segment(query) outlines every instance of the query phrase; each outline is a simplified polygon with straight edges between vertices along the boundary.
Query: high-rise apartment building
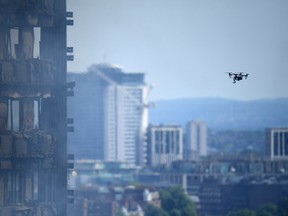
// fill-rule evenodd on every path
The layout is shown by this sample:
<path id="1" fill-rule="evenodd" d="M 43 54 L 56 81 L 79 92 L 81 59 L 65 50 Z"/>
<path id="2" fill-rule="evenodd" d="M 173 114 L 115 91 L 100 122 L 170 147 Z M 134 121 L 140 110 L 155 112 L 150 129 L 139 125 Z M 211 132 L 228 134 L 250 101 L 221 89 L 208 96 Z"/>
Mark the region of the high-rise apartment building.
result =
<path id="1" fill-rule="evenodd" d="M 183 132 L 181 126 L 171 125 L 150 125 L 148 128 L 147 154 L 147 161 L 148 165 L 152 166 L 164 164 L 168 164 L 174 161 L 182 160 L 183 148 Z"/>
<path id="2" fill-rule="evenodd" d="M 272 160 L 287 160 L 288 158 L 288 128 L 267 128 L 265 132 L 266 146 L 266 155 Z"/>
<path id="3" fill-rule="evenodd" d="M 186 138 L 184 146 L 184 158 L 188 160 L 190 160 L 197 159 L 199 155 L 200 156 L 206 156 L 207 154 L 207 130 L 206 125 L 204 122 L 200 121 L 192 121 L 187 123 L 186 130 Z"/>
<path id="4" fill-rule="evenodd" d="M 71 135 L 70 139 L 75 156 L 78 159 L 83 158 L 109 161 L 130 162 L 134 164 L 141 164 L 145 163 L 145 142 L 144 137 L 148 122 L 147 105 L 148 88 L 144 81 L 145 74 L 141 73 L 125 73 L 118 67 L 106 64 L 98 64 L 89 68 L 89 72 L 85 74 L 70 74 L 70 79 L 76 81 L 77 87 L 75 90 L 75 99 L 70 104 L 75 121 L 75 132 Z M 79 107 L 78 112 L 82 110 L 81 117 L 77 112 L 77 107 Z"/>
<path id="5" fill-rule="evenodd" d="M 33 215 L 42 216 L 67 215 L 67 158 L 67 106 L 66 101 L 73 84 L 66 82 L 67 66 L 67 58 L 73 57 L 67 55 L 68 49 L 71 53 L 72 48 L 67 47 L 66 32 L 67 24 L 73 24 L 73 20 L 68 19 L 74 15 L 66 10 L 66 0 L 33 1 L 27 0 L 0 0 L 0 7 L 0 215 L 10 216 L 15 215 L 20 216 Z"/>

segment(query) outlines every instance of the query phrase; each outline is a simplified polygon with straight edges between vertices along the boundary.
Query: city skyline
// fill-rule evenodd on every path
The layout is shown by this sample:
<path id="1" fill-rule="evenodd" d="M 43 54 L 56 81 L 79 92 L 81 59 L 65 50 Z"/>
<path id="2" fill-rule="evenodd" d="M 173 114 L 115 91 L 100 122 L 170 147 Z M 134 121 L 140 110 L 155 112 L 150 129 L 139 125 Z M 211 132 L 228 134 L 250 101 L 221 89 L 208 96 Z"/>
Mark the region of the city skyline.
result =
<path id="1" fill-rule="evenodd" d="M 68 28 L 68 46 L 74 46 L 74 62 L 69 62 L 67 70 L 75 72 L 85 72 L 92 64 L 105 62 L 119 65 L 127 72 L 146 72 L 147 82 L 156 84 L 156 88 L 152 91 L 151 100 L 204 97 L 218 97 L 245 100 L 268 98 L 288 97 L 286 81 L 288 77 L 287 68 L 288 46 L 288 27 L 285 21 L 288 17 L 288 1 L 255 0 L 249 1 L 231 1 L 225 0 L 213 1 L 209 0 L 199 1 L 183 0 L 179 1 L 165 0 L 149 1 L 133 0 L 99 0 L 91 2 L 87 0 L 79 1 L 72 0 L 68 2 L 67 9 L 74 12 L 74 28 Z M 248 79 L 233 85 L 225 71 L 242 71 L 251 75 Z"/>

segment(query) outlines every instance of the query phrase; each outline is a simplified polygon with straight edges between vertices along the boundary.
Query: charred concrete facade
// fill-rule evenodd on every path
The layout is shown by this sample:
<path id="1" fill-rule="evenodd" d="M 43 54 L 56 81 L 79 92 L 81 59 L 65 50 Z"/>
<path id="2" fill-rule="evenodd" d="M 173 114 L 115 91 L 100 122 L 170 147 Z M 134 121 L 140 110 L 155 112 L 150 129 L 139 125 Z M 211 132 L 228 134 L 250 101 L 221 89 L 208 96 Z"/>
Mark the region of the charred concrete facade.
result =
<path id="1" fill-rule="evenodd" d="M 66 0 L 0 0 L 0 215 L 12 216 L 37 215 L 37 216 L 66 215 L 67 195 L 67 120 L 66 110 L 67 90 L 66 76 L 67 68 L 67 52 L 66 37 L 67 15 L 71 17 L 71 13 L 66 13 Z M 40 38 L 38 42 L 36 36 Z"/>

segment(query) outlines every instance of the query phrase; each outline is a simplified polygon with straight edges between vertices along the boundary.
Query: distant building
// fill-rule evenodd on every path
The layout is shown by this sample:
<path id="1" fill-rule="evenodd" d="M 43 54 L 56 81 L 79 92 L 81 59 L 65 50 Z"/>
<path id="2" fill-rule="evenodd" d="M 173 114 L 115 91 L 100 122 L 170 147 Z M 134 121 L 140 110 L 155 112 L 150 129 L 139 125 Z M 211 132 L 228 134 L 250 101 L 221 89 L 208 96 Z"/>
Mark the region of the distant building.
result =
<path id="1" fill-rule="evenodd" d="M 186 131 L 186 140 L 184 146 L 184 159 L 190 160 L 194 160 L 198 158 L 198 156 L 206 156 L 207 154 L 207 130 L 206 125 L 204 122 L 200 121 L 192 121 L 188 123 L 187 122 Z"/>
<path id="2" fill-rule="evenodd" d="M 94 200 L 84 199 L 83 203 L 82 209 L 82 210 L 79 215 L 85 215 L 90 216 L 88 215 L 99 216 L 117 216 L 117 205 L 115 201 L 107 200 Z M 103 196 L 103 194 L 98 195 L 101 196 Z"/>
<path id="3" fill-rule="evenodd" d="M 272 160 L 288 160 L 288 128 L 267 128 L 266 131 L 266 155 Z"/>
<path id="4" fill-rule="evenodd" d="M 106 162 L 91 160 L 78 160 L 80 161 L 75 161 L 74 165 L 74 169 L 69 178 L 68 185 L 73 189 L 78 187 L 82 187 L 86 185 L 127 185 L 132 184 L 135 180 L 134 174 L 140 171 L 140 167 L 130 163 L 126 162 Z"/>
<path id="5" fill-rule="evenodd" d="M 181 126 L 167 125 L 150 125 L 148 128 L 147 154 L 148 161 L 148 165 L 152 166 L 170 163 L 174 161 L 181 160 L 184 158 L 182 157 L 183 151 L 183 134 Z"/>
<path id="6" fill-rule="evenodd" d="M 230 211 L 235 211 L 243 208 L 256 209 L 267 202 L 276 203 L 283 196 L 288 196 L 288 178 L 287 174 L 288 166 L 288 160 L 280 160 L 274 161 L 268 160 L 241 158 L 234 157 L 230 159 L 217 159 L 213 156 L 197 161 L 176 161 L 161 169 L 157 168 L 154 172 L 138 172 L 136 175 L 137 181 L 147 185 L 152 185 L 161 188 L 166 187 L 181 186 L 184 190 L 191 198 L 195 203 L 200 215 L 212 215 L 218 216 L 226 215 Z"/>
<path id="7" fill-rule="evenodd" d="M 99 187 L 98 186 L 90 187 L 80 187 L 75 190 L 75 204 L 68 209 L 69 216 L 77 216 L 81 215 L 88 216 L 92 215 L 99 216 L 115 216 L 119 215 L 132 216 L 144 216 L 145 211 L 150 204 L 156 207 L 161 208 L 161 202 L 159 192 L 155 188 L 143 186 L 129 186 L 121 187 L 117 186 L 112 186 L 108 187 L 107 185 Z"/>
<path id="8" fill-rule="evenodd" d="M 225 183 L 225 184 L 215 181 L 208 181 L 201 185 L 200 194 L 201 206 L 199 211 L 200 215 L 207 215 L 220 216 L 227 215 L 229 212 L 243 210 L 243 209 L 258 210 L 262 206 L 269 203 L 277 203 L 282 197 L 286 197 L 288 195 L 287 188 L 287 184 L 281 184 L 277 183 L 271 184 L 254 184 L 244 183 L 230 184 Z"/>
<path id="9" fill-rule="evenodd" d="M 144 135 L 148 124 L 147 101 L 148 88 L 144 81 L 144 73 L 125 73 L 118 67 L 106 64 L 99 64 L 91 67 L 88 73 L 84 74 L 70 74 L 70 80 L 76 81 L 74 104 L 70 104 L 70 111 L 75 120 L 75 131 L 70 137 L 69 142 L 71 145 L 71 150 L 75 155 L 75 159 L 93 159 L 107 161 L 129 162 L 135 164 L 141 164 L 145 163 L 145 150 Z"/>

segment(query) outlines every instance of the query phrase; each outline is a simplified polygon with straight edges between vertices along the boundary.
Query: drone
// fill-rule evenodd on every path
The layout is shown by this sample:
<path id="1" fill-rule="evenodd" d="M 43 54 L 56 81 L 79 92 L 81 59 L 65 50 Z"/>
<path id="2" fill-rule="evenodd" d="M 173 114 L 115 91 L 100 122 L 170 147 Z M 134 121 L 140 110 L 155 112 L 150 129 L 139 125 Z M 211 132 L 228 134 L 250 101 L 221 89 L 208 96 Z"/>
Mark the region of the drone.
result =
<path id="1" fill-rule="evenodd" d="M 234 77 L 233 78 L 233 83 L 236 83 L 236 81 L 239 81 L 243 79 L 243 76 L 246 80 L 249 74 L 248 73 L 238 72 L 225 72 L 228 73 L 230 78 Z"/>

